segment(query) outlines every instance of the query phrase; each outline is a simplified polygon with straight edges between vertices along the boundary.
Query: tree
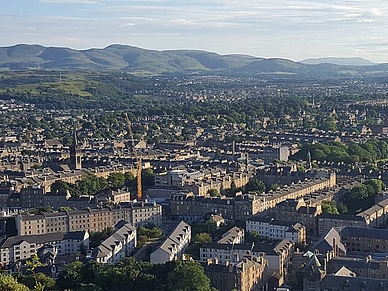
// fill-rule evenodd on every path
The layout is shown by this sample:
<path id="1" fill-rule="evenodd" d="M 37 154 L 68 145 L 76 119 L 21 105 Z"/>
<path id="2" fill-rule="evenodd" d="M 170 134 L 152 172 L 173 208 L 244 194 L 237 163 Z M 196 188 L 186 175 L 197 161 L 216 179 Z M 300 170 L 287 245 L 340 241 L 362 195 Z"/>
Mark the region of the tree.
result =
<path id="1" fill-rule="evenodd" d="M 259 180 L 255 178 L 254 178 L 250 180 L 245 187 L 245 190 L 248 191 L 254 191 L 265 192 L 266 188 L 266 186 L 264 182 Z"/>
<path id="2" fill-rule="evenodd" d="M 357 186 L 356 186 L 349 192 L 345 195 L 344 203 L 348 207 L 349 211 L 349 212 L 354 214 L 364 210 L 372 206 L 373 205 L 374 197 L 374 188 L 370 185 L 361 184 Z"/>
<path id="3" fill-rule="evenodd" d="M 196 235 L 194 241 L 197 244 L 203 244 L 210 243 L 212 241 L 211 236 L 207 233 L 199 233 L 197 234 Z"/>
<path id="4" fill-rule="evenodd" d="M 82 282 L 81 269 L 83 265 L 81 261 L 77 261 L 66 265 L 66 266 L 63 272 L 61 272 L 57 281 L 57 285 L 60 290 L 67 290 L 65 289 L 75 290 L 79 287 Z"/>
<path id="5" fill-rule="evenodd" d="M 202 267 L 198 263 L 189 261 L 176 261 L 174 268 L 167 276 L 166 285 L 166 289 L 172 291 L 211 291 L 210 283 L 210 279 L 206 276 Z"/>
<path id="6" fill-rule="evenodd" d="M 71 186 L 69 185 L 70 184 L 61 180 L 57 180 L 59 181 L 55 181 L 51 186 L 50 190 L 54 193 L 60 193 L 64 192 L 69 191 L 71 190 Z"/>
<path id="7" fill-rule="evenodd" d="M 251 232 L 247 233 L 246 234 L 246 241 L 250 243 L 257 241 L 259 237 L 259 234 L 257 230 L 252 230 Z"/>
<path id="8" fill-rule="evenodd" d="M 26 286 L 20 283 L 18 283 L 16 279 L 9 275 L 2 273 L 0 273 L 0 290 L 3 291 L 29 291 L 30 289 Z"/>
<path id="9" fill-rule="evenodd" d="M 386 186 L 385 185 L 381 180 L 377 179 L 371 179 L 364 182 L 363 183 L 363 184 L 372 186 L 374 191 L 374 194 L 376 194 L 381 191 L 384 190 L 385 190 Z"/>
<path id="10" fill-rule="evenodd" d="M 336 202 L 332 200 L 333 201 L 324 201 L 322 204 L 322 213 L 333 214 L 339 214 L 339 212 L 337 208 Z"/>
<path id="11" fill-rule="evenodd" d="M 135 184 L 135 177 L 131 172 L 127 172 L 124 174 L 125 182 L 125 186 L 130 187 L 134 186 Z"/>
<path id="12" fill-rule="evenodd" d="M 142 181 L 144 186 L 153 186 L 154 184 L 154 180 L 155 176 L 153 170 L 151 168 L 147 168 L 142 171 Z"/>
<path id="13" fill-rule="evenodd" d="M 218 190 L 219 189 L 211 188 L 213 189 L 209 189 L 207 193 L 210 197 L 219 197 L 221 196 Z"/>
<path id="14" fill-rule="evenodd" d="M 18 282 L 19 282 L 25 285 L 32 290 L 36 291 L 40 290 L 49 291 L 55 291 L 56 289 L 56 283 L 54 279 L 42 273 L 33 273 L 35 274 L 27 275 L 22 275 L 18 278 Z"/>
<path id="15" fill-rule="evenodd" d="M 36 273 L 35 272 L 36 268 L 41 267 L 46 265 L 40 261 L 38 255 L 35 253 L 33 257 L 29 260 L 26 261 L 26 266 L 27 264 L 28 268 L 27 270 L 33 274 L 31 275 L 35 282 L 34 289 L 34 290 L 38 291 L 42 291 L 45 289 L 45 285 L 42 284 L 46 283 L 49 285 L 53 282 L 48 282 L 42 278 L 38 277 L 42 280 L 40 281 L 39 281 Z"/>
<path id="16" fill-rule="evenodd" d="M 111 189 L 115 189 L 115 190 L 119 189 L 123 187 L 125 183 L 125 179 L 126 181 L 124 174 L 120 173 L 111 173 L 108 178 L 107 180 L 109 185 Z"/>

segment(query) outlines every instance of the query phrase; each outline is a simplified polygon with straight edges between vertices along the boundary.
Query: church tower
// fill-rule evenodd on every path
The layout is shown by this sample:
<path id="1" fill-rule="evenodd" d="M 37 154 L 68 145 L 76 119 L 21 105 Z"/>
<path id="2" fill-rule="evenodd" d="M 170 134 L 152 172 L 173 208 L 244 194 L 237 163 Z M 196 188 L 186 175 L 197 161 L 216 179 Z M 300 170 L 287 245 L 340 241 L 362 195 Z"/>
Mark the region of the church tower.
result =
<path id="1" fill-rule="evenodd" d="M 70 147 L 70 169 L 74 170 L 78 170 L 82 169 L 82 164 L 81 160 L 82 156 L 82 153 L 78 146 L 78 144 L 76 131 L 74 128 L 73 134 L 73 136 L 74 134 L 72 143 Z"/>

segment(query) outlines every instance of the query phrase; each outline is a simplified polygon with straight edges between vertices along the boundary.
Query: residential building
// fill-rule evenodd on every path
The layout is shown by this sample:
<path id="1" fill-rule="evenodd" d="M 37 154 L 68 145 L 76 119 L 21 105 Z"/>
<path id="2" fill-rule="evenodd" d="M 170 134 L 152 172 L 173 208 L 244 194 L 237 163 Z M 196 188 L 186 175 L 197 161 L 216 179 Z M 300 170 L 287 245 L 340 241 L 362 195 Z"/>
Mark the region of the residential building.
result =
<path id="1" fill-rule="evenodd" d="M 129 223 L 127 223 L 117 230 L 109 237 L 101 243 L 98 247 L 94 249 L 92 256 L 97 262 L 105 264 L 110 263 L 119 263 L 124 257 L 128 257 L 134 250 L 136 246 L 136 228 Z"/>
<path id="2" fill-rule="evenodd" d="M 117 191 L 113 190 L 108 190 L 102 193 L 101 194 L 99 200 L 101 200 L 101 198 L 105 198 L 105 202 L 116 204 L 118 204 L 131 201 L 131 194 L 129 190 L 119 189 Z"/>
<path id="3" fill-rule="evenodd" d="M 340 231 L 341 241 L 346 247 L 348 251 L 355 251 L 371 253 L 388 253 L 388 229 L 374 229 L 370 228 L 350 227 L 345 227 Z"/>
<path id="4" fill-rule="evenodd" d="M 48 233 L 84 230 L 88 230 L 92 232 L 101 231 L 109 227 L 113 227 L 119 222 L 123 220 L 129 222 L 136 227 L 144 225 L 150 222 L 158 226 L 162 223 L 162 207 L 156 203 L 138 202 L 131 202 L 107 208 L 95 208 L 84 210 L 72 210 L 64 212 L 58 212 L 38 214 L 18 214 L 16 217 L 16 227 L 18 231 L 18 235 L 34 235 Z"/>
<path id="5" fill-rule="evenodd" d="M 14 189 L 13 185 L 9 182 L 8 181 L 4 181 L 0 183 L 0 208 L 5 208 L 9 206 L 8 201 L 9 197 L 14 193 Z"/>
<path id="6" fill-rule="evenodd" d="M 318 215 L 322 213 L 321 205 L 311 206 L 304 201 L 301 197 L 300 199 L 288 199 L 276 205 L 272 212 L 275 219 L 280 220 L 292 222 L 298 222 L 306 227 L 306 232 L 311 235 L 315 235 L 317 227 L 317 219 Z"/>
<path id="7" fill-rule="evenodd" d="M 216 243 L 223 244 L 240 244 L 244 243 L 244 238 L 245 232 L 242 228 L 235 226 L 222 235 L 222 238 Z"/>
<path id="8" fill-rule="evenodd" d="M 83 251 L 87 252 L 89 249 L 89 235 L 87 231 L 78 231 L 80 232 L 58 233 L 42 234 L 38 235 L 22 236 L 9 237 L 1 244 L 0 251 L 0 261 L 3 266 L 23 260 L 30 259 L 33 255 L 37 253 L 39 249 L 47 245 L 51 245 L 55 248 L 55 252 L 59 255 L 64 255 L 75 254 Z"/>
<path id="9" fill-rule="evenodd" d="M 22 208 L 35 208 L 44 207 L 44 198 L 43 198 L 45 191 L 44 193 L 44 188 L 43 188 L 39 186 L 31 186 L 23 188 L 22 188 L 20 193 L 21 205 Z"/>
<path id="10" fill-rule="evenodd" d="M 244 257 L 240 262 L 233 264 L 228 262 L 225 264 L 218 264 L 216 260 L 209 259 L 208 261 L 200 263 L 204 269 L 205 273 L 209 278 L 213 287 L 220 291 L 229 291 L 234 289 L 244 291 L 263 290 L 266 283 L 266 271 L 267 261 L 262 257 Z"/>
<path id="11" fill-rule="evenodd" d="M 334 227 L 341 227 L 345 226 L 358 227 L 366 227 L 367 225 L 365 219 L 361 216 L 342 214 L 339 215 L 335 214 L 322 214 L 317 217 L 317 228 L 318 232 L 317 232 L 320 236 L 326 233 L 331 229 Z"/>
<path id="12" fill-rule="evenodd" d="M 270 243 L 252 244 L 231 244 L 209 243 L 200 247 L 200 261 L 205 262 L 209 259 L 217 259 L 220 264 L 233 263 L 237 263 L 246 255 L 257 257 L 263 256 L 268 261 L 268 272 L 271 274 L 275 272 L 281 276 L 287 273 L 287 271 L 294 244 L 291 241 L 283 240 L 274 244 Z"/>
<path id="13" fill-rule="evenodd" d="M 274 162 L 275 160 L 280 161 L 288 161 L 289 155 L 289 151 L 290 151 L 288 147 L 279 145 L 280 146 L 273 146 L 265 147 L 263 150 L 263 159 L 265 164 L 268 164 Z"/>
<path id="14" fill-rule="evenodd" d="M 191 226 L 183 221 L 181 221 L 173 231 L 162 243 L 157 249 L 150 254 L 150 263 L 163 263 L 177 259 L 175 258 L 180 258 L 191 240 Z"/>
<path id="15" fill-rule="evenodd" d="M 287 239 L 295 243 L 306 243 L 306 228 L 300 223 L 295 223 L 286 221 L 276 220 L 272 218 L 264 217 L 254 216 L 246 220 L 246 230 L 249 234 L 253 231 L 257 231 L 259 237 L 264 237 L 281 240 L 282 239 Z"/>

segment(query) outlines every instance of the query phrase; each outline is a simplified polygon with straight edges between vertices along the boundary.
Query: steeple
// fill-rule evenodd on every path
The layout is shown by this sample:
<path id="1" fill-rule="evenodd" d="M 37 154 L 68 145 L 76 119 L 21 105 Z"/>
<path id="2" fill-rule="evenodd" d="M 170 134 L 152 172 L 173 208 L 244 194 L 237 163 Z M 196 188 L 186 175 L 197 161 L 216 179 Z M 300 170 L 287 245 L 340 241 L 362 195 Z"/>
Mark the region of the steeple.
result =
<path id="1" fill-rule="evenodd" d="M 81 157 L 82 159 L 82 153 L 80 149 L 78 148 L 78 144 L 77 135 L 75 127 L 74 126 L 73 133 L 73 138 L 72 143 L 70 147 L 70 168 L 73 170 L 78 170 L 82 169 L 82 162 Z"/>
<path id="2" fill-rule="evenodd" d="M 310 169 L 312 168 L 312 164 L 311 157 L 310 149 L 308 149 L 307 156 L 307 168 Z"/>

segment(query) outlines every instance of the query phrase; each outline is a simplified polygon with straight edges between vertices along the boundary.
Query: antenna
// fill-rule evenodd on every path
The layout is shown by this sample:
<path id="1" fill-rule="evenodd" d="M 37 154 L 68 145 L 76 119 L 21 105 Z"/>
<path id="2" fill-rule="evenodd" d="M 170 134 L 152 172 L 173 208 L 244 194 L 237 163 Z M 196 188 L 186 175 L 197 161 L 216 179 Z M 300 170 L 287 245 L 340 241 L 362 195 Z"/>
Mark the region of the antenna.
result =
<path id="1" fill-rule="evenodd" d="M 40 62 L 38 60 L 38 65 L 37 69 L 40 70 L 41 70 L 40 66 Z"/>
<path id="2" fill-rule="evenodd" d="M 62 73 L 60 71 L 60 77 L 59 75 L 60 79 L 60 82 L 62 82 Z"/>

